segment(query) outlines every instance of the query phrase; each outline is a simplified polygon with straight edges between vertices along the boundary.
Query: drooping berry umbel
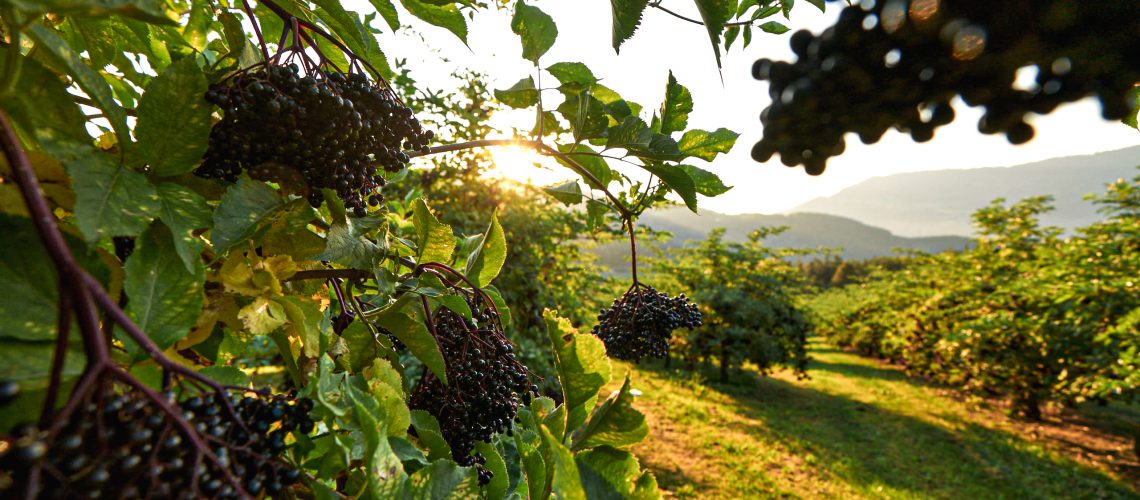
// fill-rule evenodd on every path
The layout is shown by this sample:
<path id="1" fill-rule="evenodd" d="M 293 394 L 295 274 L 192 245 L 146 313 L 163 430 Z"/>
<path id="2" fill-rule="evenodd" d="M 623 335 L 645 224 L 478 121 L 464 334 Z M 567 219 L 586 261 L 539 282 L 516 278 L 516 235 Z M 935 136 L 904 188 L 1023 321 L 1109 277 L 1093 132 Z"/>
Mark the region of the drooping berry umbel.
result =
<path id="1" fill-rule="evenodd" d="M 632 288 L 601 312 L 598 317 L 599 322 L 591 332 L 602 340 L 610 357 L 623 360 L 636 361 L 648 356 L 662 358 L 668 355 L 669 342 L 673 331 L 679 328 L 693 328 L 702 325 L 702 315 L 697 305 L 693 303 L 683 294 L 676 297 L 670 297 L 647 285 L 635 284 Z"/>

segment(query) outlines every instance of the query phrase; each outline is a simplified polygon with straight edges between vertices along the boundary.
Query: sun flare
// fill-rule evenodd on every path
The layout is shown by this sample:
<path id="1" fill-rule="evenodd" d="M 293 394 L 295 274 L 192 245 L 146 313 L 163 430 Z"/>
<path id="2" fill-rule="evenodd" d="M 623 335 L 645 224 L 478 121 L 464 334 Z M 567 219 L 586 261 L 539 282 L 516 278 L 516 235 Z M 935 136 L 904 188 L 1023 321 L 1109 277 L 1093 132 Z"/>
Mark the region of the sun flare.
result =
<path id="1" fill-rule="evenodd" d="M 539 186 L 551 184 L 565 179 L 573 174 L 567 171 L 551 159 L 541 155 L 529 148 L 521 146 L 508 146 L 493 149 L 491 153 L 493 161 L 493 167 L 487 171 L 486 176 L 494 178 L 504 178 Z"/>

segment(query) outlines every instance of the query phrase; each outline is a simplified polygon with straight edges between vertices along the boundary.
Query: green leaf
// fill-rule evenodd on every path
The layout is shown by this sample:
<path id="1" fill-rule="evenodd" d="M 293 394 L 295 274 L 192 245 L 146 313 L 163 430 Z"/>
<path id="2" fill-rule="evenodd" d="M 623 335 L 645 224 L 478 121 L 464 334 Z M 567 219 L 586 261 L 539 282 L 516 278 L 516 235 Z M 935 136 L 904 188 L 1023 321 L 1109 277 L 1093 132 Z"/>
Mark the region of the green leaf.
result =
<path id="1" fill-rule="evenodd" d="M 322 338 L 323 331 L 320 324 L 324 316 L 319 303 L 292 296 L 282 296 L 274 299 L 283 309 L 287 322 L 286 326 L 289 337 L 297 340 L 301 347 L 301 353 L 310 358 L 317 358 L 321 352 Z"/>
<path id="2" fill-rule="evenodd" d="M 116 164 L 109 155 L 87 146 L 72 148 L 72 154 L 59 158 L 72 178 L 72 187 L 76 194 L 75 214 L 77 225 L 88 241 L 95 242 L 107 236 L 130 236 L 140 234 L 158 213 L 160 208 L 156 189 L 143 175 Z"/>
<path id="3" fill-rule="evenodd" d="M 0 343 L 0 379 L 19 382 L 24 391 L 47 387 L 51 371 L 54 348 L 54 342 L 28 342 L 3 339 Z M 70 379 L 79 375 L 83 372 L 85 361 L 84 353 L 79 349 L 69 349 L 63 369 L 64 379 Z M 3 413 L 6 415 L 14 409 L 7 407 Z M 27 415 L 23 415 L 22 421 L 27 422 Z"/>
<path id="4" fill-rule="evenodd" d="M 59 297 L 58 292 L 59 280 L 57 272 L 29 218 L 0 213 L 0 232 L 3 236 L 3 242 L 0 246 L 0 289 L 4 290 L 5 296 L 0 302 L 0 337 L 25 341 L 50 341 L 55 338 L 58 318 Z M 64 233 L 65 240 L 79 265 L 105 283 L 108 275 L 104 265 L 94 253 L 89 252 L 85 244 L 77 238 Z"/>
<path id="5" fill-rule="evenodd" d="M 157 194 L 160 204 L 160 210 L 158 216 L 171 231 L 175 249 L 188 272 L 192 272 L 196 265 L 202 261 L 200 255 L 206 244 L 201 238 L 191 233 L 195 230 L 209 228 L 211 224 L 211 210 L 205 199 L 185 186 L 172 183 L 162 183 L 157 186 Z"/>
<path id="6" fill-rule="evenodd" d="M 814 6 L 822 12 L 826 12 L 825 0 L 805 0 Z M 789 12 L 790 11 L 792 2 L 788 1 L 787 3 Z"/>
<path id="7" fill-rule="evenodd" d="M 544 187 L 543 191 L 549 194 L 562 203 L 567 206 L 575 205 L 581 202 L 583 197 L 583 193 L 578 182 L 573 180 L 562 184 Z"/>
<path id="8" fill-rule="evenodd" d="M 548 67 L 547 71 L 561 83 L 563 87 L 569 87 L 578 91 L 588 88 L 593 85 L 598 81 L 591 71 L 585 64 L 576 62 L 559 62 Z"/>
<path id="9" fill-rule="evenodd" d="M 572 429 L 581 424 L 597 397 L 600 389 L 610 380 L 611 366 L 601 339 L 588 333 L 579 333 L 567 319 L 559 317 L 555 312 L 546 309 L 544 316 L 548 334 L 553 349 L 555 365 L 562 388 L 564 403 L 571 413 L 568 428 Z"/>
<path id="10" fill-rule="evenodd" d="M 388 330 L 407 346 L 413 355 L 427 366 L 435 376 L 447 384 L 446 364 L 438 345 L 425 324 L 412 315 L 402 312 L 395 312 L 383 315 L 376 319 L 376 324 Z"/>
<path id="11" fill-rule="evenodd" d="M 359 14 L 346 10 L 338 0 L 313 0 L 317 7 L 317 13 L 322 20 L 326 22 L 333 31 L 354 54 L 371 64 L 386 78 L 392 78 L 394 74 L 388 64 L 385 56 L 379 46 L 374 32 L 361 22 Z"/>
<path id="12" fill-rule="evenodd" d="M 569 158 L 582 167 L 601 183 L 592 182 L 588 177 L 582 177 L 589 187 L 596 189 L 602 189 L 608 186 L 614 179 L 615 175 L 603 158 L 589 146 L 582 144 L 558 146 L 559 152 L 566 153 Z M 557 161 L 568 168 L 572 168 L 565 159 L 559 157 Z"/>
<path id="13" fill-rule="evenodd" d="M 644 159 L 651 159 L 667 161 L 674 161 L 678 160 L 683 156 L 676 141 L 666 134 L 654 134 L 651 139 L 648 147 L 631 151 L 635 155 Z"/>
<path id="14" fill-rule="evenodd" d="M 127 124 L 125 111 L 114 99 L 111 88 L 98 72 L 87 66 L 79 55 L 53 30 L 38 23 L 34 23 L 25 31 L 37 42 L 37 46 L 43 47 L 47 55 L 54 63 L 68 72 L 75 82 L 91 99 L 107 118 L 119 139 L 120 148 L 126 148 L 130 143 L 131 134 Z"/>
<path id="15" fill-rule="evenodd" d="M 514 108 L 528 108 L 537 104 L 539 96 L 539 92 L 536 88 L 535 83 L 532 77 L 528 76 L 507 89 L 503 90 L 494 90 L 495 98 L 507 105 Z"/>
<path id="16" fill-rule="evenodd" d="M 724 39 L 725 50 L 728 51 L 741 32 L 741 28 L 738 26 L 732 26 L 727 28 L 725 32 Z"/>
<path id="17" fill-rule="evenodd" d="M 651 472 L 642 470 L 636 457 L 630 452 L 604 446 L 575 454 L 575 459 L 579 469 L 583 488 L 588 498 L 623 498 L 640 500 L 660 499 L 661 494 L 657 487 L 656 481 Z"/>
<path id="18" fill-rule="evenodd" d="M 696 188 L 693 181 L 686 172 L 676 165 L 667 165 L 656 163 L 647 163 L 643 168 L 660 178 L 671 190 L 679 195 L 685 203 L 688 208 L 695 213 L 697 212 Z"/>
<path id="19" fill-rule="evenodd" d="M 400 25 L 398 13 L 391 0 L 370 0 L 370 2 L 387 24 L 393 32 L 399 29 Z"/>
<path id="20" fill-rule="evenodd" d="M 365 475 L 367 482 L 366 490 L 372 498 L 394 498 L 402 492 L 406 478 L 401 461 L 393 451 L 387 437 L 387 421 L 379 405 L 355 391 L 347 391 L 353 398 L 353 416 L 363 436 Z"/>
<path id="21" fill-rule="evenodd" d="M 509 327 L 512 321 L 511 311 L 499 291 L 492 285 L 489 285 L 484 288 L 484 290 L 491 298 L 500 316 L 500 320 L 505 327 Z"/>
<path id="22" fill-rule="evenodd" d="M 380 246 L 362 235 L 368 230 L 352 219 L 346 218 L 339 218 L 330 225 L 325 241 L 326 245 L 324 250 L 313 259 L 318 260 L 325 260 L 335 262 L 351 268 L 360 268 L 367 269 L 372 268 L 374 259 L 381 251 Z"/>
<path id="23" fill-rule="evenodd" d="M 1138 124 L 1138 114 L 1140 114 L 1140 86 L 1135 86 L 1129 91 L 1127 100 L 1132 103 L 1132 109 L 1131 116 L 1126 117 L 1123 121 L 1125 124 L 1134 128 L 1140 128 L 1140 124 Z"/>
<path id="24" fill-rule="evenodd" d="M 428 23 L 448 30 L 456 36 L 466 45 L 467 41 L 468 30 L 465 17 L 454 4 L 442 5 L 437 5 L 417 0 L 400 0 L 400 2 L 410 14 Z"/>
<path id="25" fill-rule="evenodd" d="M 603 203 L 592 199 L 589 199 L 586 204 L 588 221 L 588 226 L 591 230 L 602 226 L 605 222 L 605 215 L 610 211 L 610 207 Z"/>
<path id="26" fill-rule="evenodd" d="M 479 441 L 475 443 L 475 451 L 486 458 L 485 468 L 490 471 L 493 475 L 490 483 L 485 486 L 486 498 L 496 499 L 503 498 L 509 486 L 509 480 L 506 462 L 493 444 Z"/>
<path id="27" fill-rule="evenodd" d="M 213 229 L 211 233 L 211 242 L 217 255 L 222 256 L 235 245 L 253 236 L 262 221 L 284 205 L 278 193 L 266 183 L 243 178 L 234 185 L 227 189 L 214 213 Z"/>
<path id="28" fill-rule="evenodd" d="M 512 31 L 520 36 L 522 44 L 522 57 L 537 64 L 539 59 L 554 43 L 558 33 L 556 25 L 551 17 L 536 7 L 528 6 L 521 0 L 516 5 L 511 24 Z"/>
<path id="29" fill-rule="evenodd" d="M 37 61 L 20 55 L 20 73 L 13 92 L 5 96 L 0 96 L 0 108 L 19 126 L 38 141 L 86 144 L 91 140 L 84 128 L 84 115 L 66 90 L 66 86 L 60 78 Z M 0 61 L 9 61 L 9 47 L 0 46 Z"/>
<path id="30" fill-rule="evenodd" d="M 639 26 L 644 11 L 648 4 L 648 0 L 611 0 L 612 24 L 612 45 L 616 52 L 620 52 L 620 46 L 633 35 Z"/>
<path id="31" fill-rule="evenodd" d="M 526 482 L 529 488 L 529 498 L 536 499 L 546 498 L 545 491 L 548 477 L 546 464 L 542 454 L 535 446 L 523 439 L 523 432 L 515 431 L 514 441 L 519 455 Z M 526 432 L 533 435 L 531 431 Z"/>
<path id="32" fill-rule="evenodd" d="M 138 120 L 135 132 L 138 142 L 137 152 L 151 167 L 153 173 L 159 176 L 170 176 L 189 172 L 198 164 L 206 150 L 212 125 L 211 120 L 212 106 L 201 97 L 206 92 L 208 85 L 206 78 L 193 57 L 186 57 L 169 66 L 146 87 L 138 106 Z"/>
<path id="33" fill-rule="evenodd" d="M 416 431 L 421 447 L 428 449 L 428 460 L 437 460 L 451 457 L 452 453 L 449 445 L 443 437 L 438 421 L 428 412 L 421 410 L 411 410 L 411 422 Z"/>
<path id="34" fill-rule="evenodd" d="M 677 131 L 684 130 L 687 126 L 688 115 L 692 112 L 694 107 L 692 97 L 688 89 L 678 83 L 670 70 L 664 101 L 660 111 L 660 128 L 654 131 L 667 135 Z"/>
<path id="35" fill-rule="evenodd" d="M 770 21 L 760 25 L 759 28 L 765 32 L 772 34 L 781 34 L 785 33 L 789 31 L 788 27 L 778 22 L 774 21 Z"/>
<path id="36" fill-rule="evenodd" d="M 186 270 L 174 248 L 173 238 L 168 228 L 160 223 L 156 223 L 148 231 L 138 238 L 135 251 L 125 265 L 124 291 L 129 300 L 126 311 L 142 331 L 146 333 L 161 349 L 165 349 L 186 336 L 194 326 L 202 309 L 204 292 L 205 268 L 201 262 L 197 263 L 190 272 Z M 143 354 L 140 347 L 133 342 L 125 341 L 126 348 L 137 358 Z"/>
<path id="37" fill-rule="evenodd" d="M 687 174 L 693 182 L 694 186 L 696 192 L 705 196 L 712 197 L 722 194 L 733 188 L 729 186 L 725 186 L 719 176 L 701 168 L 683 164 L 678 167 Z"/>
<path id="38" fill-rule="evenodd" d="M 202 368 L 199 373 L 211 379 L 220 384 L 238 387 L 249 387 L 251 383 L 249 376 L 239 368 L 235 366 L 230 366 L 216 365 Z"/>
<path id="39" fill-rule="evenodd" d="M 607 135 L 606 149 L 624 149 L 634 151 L 650 147 L 653 135 L 648 126 L 641 118 L 634 116 L 628 116 L 617 125 L 609 128 Z"/>
<path id="40" fill-rule="evenodd" d="M 735 0 L 695 0 L 695 4 L 708 33 L 714 52 L 718 68 L 721 68 L 720 37 L 725 28 L 725 24 L 732 16 L 735 9 Z"/>
<path id="41" fill-rule="evenodd" d="M 109 20 L 74 17 L 68 20 L 70 25 L 74 26 L 76 31 L 82 36 L 84 47 L 88 53 L 92 65 L 96 68 L 102 68 L 111 63 L 115 56 L 122 52 L 121 39 L 114 36 L 113 25 Z"/>
<path id="42" fill-rule="evenodd" d="M 691 157 L 696 157 L 706 161 L 712 161 L 719 153 L 727 153 L 731 150 L 740 134 L 724 128 L 720 128 L 713 132 L 696 129 L 687 131 L 682 137 L 678 144 L 679 149 L 684 156 Z"/>
<path id="43" fill-rule="evenodd" d="M 471 321 L 473 314 L 469 306 L 463 297 L 456 295 L 444 295 L 434 298 L 442 304 L 442 306 L 463 317 Z"/>
<path id="44" fill-rule="evenodd" d="M 348 346 L 348 363 L 350 372 L 354 374 L 359 373 L 376 359 L 378 355 L 378 343 L 372 331 L 361 321 L 353 321 L 345 330 L 341 332 L 340 336 Z"/>
<path id="45" fill-rule="evenodd" d="M 87 0 L 5 0 L 6 8 L 13 8 L 29 16 L 51 13 L 63 15 L 93 17 L 124 16 L 155 24 L 176 24 L 176 18 L 174 13 L 166 9 L 166 2 L 158 0 L 105 0 L 94 2 Z"/>
<path id="46" fill-rule="evenodd" d="M 417 471 L 409 477 L 407 481 L 408 487 L 403 498 L 411 499 L 440 500 L 455 498 L 480 498 L 480 490 L 475 473 L 475 469 L 459 467 L 455 462 L 445 459 L 441 459 Z"/>
<path id="47" fill-rule="evenodd" d="M 486 232 L 474 255 L 470 259 L 469 257 L 465 275 L 479 287 L 486 286 L 497 276 L 506 260 L 507 250 L 504 232 L 497 218 L 497 214 L 493 212 L 491 222 Z"/>
<path id="48" fill-rule="evenodd" d="M 413 216 L 413 222 L 417 230 L 418 263 L 424 263 L 433 262 L 446 264 L 451 262 L 455 247 L 455 237 L 450 226 L 439 222 L 422 198 L 415 202 Z"/>
<path id="49" fill-rule="evenodd" d="M 552 473 L 551 488 L 552 497 L 567 500 L 586 500 L 586 495 L 583 489 L 577 465 L 571 452 L 557 437 L 553 436 L 545 426 L 539 426 L 542 438 L 543 454 Z"/>
<path id="50" fill-rule="evenodd" d="M 594 409 L 584 427 L 578 430 L 573 437 L 572 449 L 576 451 L 601 446 L 609 446 L 615 448 L 625 448 L 642 441 L 648 434 L 649 430 L 646 424 L 644 415 L 632 407 L 633 396 L 630 392 L 630 378 L 628 372 L 621 388 Z"/>
<path id="51" fill-rule="evenodd" d="M 783 14 L 786 19 L 790 19 L 791 11 L 794 5 L 794 0 L 780 0 L 780 4 Z"/>
<path id="52" fill-rule="evenodd" d="M 606 114 L 606 107 L 603 102 L 586 92 L 576 93 L 568 93 L 564 92 L 565 100 L 557 109 L 570 124 L 576 142 L 603 136 L 609 124 Z"/>

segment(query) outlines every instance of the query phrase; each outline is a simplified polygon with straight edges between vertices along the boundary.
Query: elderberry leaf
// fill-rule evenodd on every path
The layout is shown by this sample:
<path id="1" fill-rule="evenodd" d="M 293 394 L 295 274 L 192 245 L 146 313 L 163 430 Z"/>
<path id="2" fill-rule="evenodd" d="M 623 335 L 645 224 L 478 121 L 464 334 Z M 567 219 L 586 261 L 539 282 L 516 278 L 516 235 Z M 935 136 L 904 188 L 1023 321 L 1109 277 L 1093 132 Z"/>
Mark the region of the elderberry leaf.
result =
<path id="1" fill-rule="evenodd" d="M 457 295 L 443 295 L 433 299 L 439 302 L 443 306 L 470 321 L 473 317 L 471 309 L 464 298 Z"/>
<path id="2" fill-rule="evenodd" d="M 485 468 L 493 474 L 491 481 L 485 486 L 487 498 L 503 498 L 509 486 L 510 480 L 508 473 L 506 462 L 493 443 L 481 442 L 475 443 L 475 451 L 486 458 Z"/>
<path id="3" fill-rule="evenodd" d="M 293 296 L 284 296 L 274 299 L 282 308 L 287 319 L 286 329 L 292 344 L 294 339 L 301 347 L 301 352 L 307 357 L 316 358 L 321 351 L 320 346 L 325 343 L 322 338 L 326 333 L 321 327 L 320 323 L 324 316 L 319 303 Z"/>
<path id="4" fill-rule="evenodd" d="M 55 342 L 51 341 L 30 342 L 5 338 L 0 341 L 0 379 L 19 382 L 24 392 L 48 387 L 51 370 Z M 85 364 L 85 355 L 78 346 L 69 347 L 62 372 L 65 380 L 71 379 L 81 374 Z M 16 408 L 5 407 L 4 417 L 10 416 Z M 20 420 L 26 419 L 26 414 L 20 414 Z M 0 422 L 7 423 L 5 418 L 0 417 Z"/>
<path id="5" fill-rule="evenodd" d="M 317 7 L 316 12 L 352 52 L 361 59 L 371 64 L 386 78 L 391 78 L 394 74 L 388 65 L 386 57 L 380 48 L 373 30 L 361 22 L 359 14 L 345 9 L 338 0 L 313 0 Z"/>
<path id="6" fill-rule="evenodd" d="M 639 26 L 644 11 L 648 4 L 648 0 L 611 0 L 612 24 L 612 45 L 616 52 L 620 52 L 620 46 L 626 41 L 631 38 Z"/>
<path id="7" fill-rule="evenodd" d="M 370 498 L 400 498 L 407 478 L 399 458 L 392 449 L 387 437 L 387 429 L 388 423 L 378 404 L 373 400 L 368 404 L 371 397 L 366 394 L 361 395 L 355 391 L 348 391 L 353 402 L 353 417 L 358 426 L 363 437 L 364 453 L 364 469 L 367 480 L 366 491 Z"/>
<path id="8" fill-rule="evenodd" d="M 72 179 L 72 187 L 76 194 L 75 216 L 78 227 L 89 242 L 94 242 L 108 236 L 132 236 L 141 233 L 159 211 L 159 205 L 156 188 L 142 175 L 114 162 L 108 154 L 99 152 L 88 146 L 70 148 L 72 153 L 65 157 L 59 157 Z"/>
<path id="9" fill-rule="evenodd" d="M 713 197 L 724 193 L 733 188 L 730 186 L 725 186 L 719 176 L 713 173 L 695 166 L 681 164 L 678 167 L 682 170 L 690 177 L 693 182 L 696 192 L 704 196 Z"/>
<path id="10" fill-rule="evenodd" d="M 577 62 L 560 62 L 549 66 L 546 70 L 561 83 L 561 88 L 571 91 L 579 91 L 584 90 L 597 83 L 597 79 L 592 72 L 585 64 Z"/>
<path id="11" fill-rule="evenodd" d="M 644 415 L 632 407 L 633 397 L 630 391 L 630 377 L 628 372 L 620 390 L 613 393 L 609 398 L 594 409 L 585 425 L 576 431 L 572 443 L 572 449 L 577 451 L 600 446 L 609 446 L 615 448 L 624 448 L 642 441 L 648 434 L 649 430 Z"/>
<path id="12" fill-rule="evenodd" d="M 1132 103 L 1132 110 L 1130 116 L 1125 117 L 1123 121 L 1125 124 L 1134 128 L 1140 128 L 1140 123 L 1138 123 L 1138 116 L 1140 116 L 1140 87 L 1133 87 L 1129 92 L 1126 99 Z"/>
<path id="13" fill-rule="evenodd" d="M 461 467 L 451 460 L 447 459 L 440 459 L 417 471 L 408 478 L 405 498 L 440 500 L 452 498 L 479 498 L 481 495 L 474 468 L 468 467 Z"/>
<path id="14" fill-rule="evenodd" d="M 454 4 L 442 5 L 434 5 L 430 3 L 418 0 L 400 0 L 400 2 L 407 11 L 414 16 L 430 24 L 446 29 L 451 32 L 467 45 L 468 29 L 465 18 Z"/>
<path id="15" fill-rule="evenodd" d="M 542 454 L 537 447 L 523 438 L 524 432 L 533 435 L 533 431 L 515 431 L 514 440 L 520 459 L 526 483 L 529 487 L 529 498 L 547 498 L 544 494 L 547 484 L 547 466 Z M 520 410 L 520 415 L 525 411 Z"/>
<path id="16" fill-rule="evenodd" d="M 395 8 L 391 0 L 370 0 L 370 2 L 387 24 L 393 32 L 399 29 L 400 23 L 397 10 Z"/>
<path id="17" fill-rule="evenodd" d="M 148 231 L 138 238 L 135 251 L 125 264 L 124 292 L 129 299 L 126 311 L 141 330 L 147 334 L 161 349 L 165 349 L 187 335 L 195 325 L 203 304 L 205 265 L 198 261 L 190 271 L 185 268 L 174 248 L 173 238 L 169 229 L 161 223 L 155 223 Z M 125 340 L 124 344 L 128 351 L 137 359 L 144 355 L 141 347 L 131 340 Z"/>
<path id="18" fill-rule="evenodd" d="M 173 183 L 161 183 L 156 187 L 160 206 L 159 218 L 172 232 L 175 250 L 188 271 L 193 271 L 195 265 L 201 261 L 200 255 L 206 244 L 203 239 L 193 234 L 194 230 L 209 228 L 211 224 L 211 210 L 205 199 L 185 186 Z"/>
<path id="19" fill-rule="evenodd" d="M 556 109 L 570 125 L 576 142 L 601 137 L 606 133 L 609 121 L 604 103 L 587 92 L 577 93 L 562 92 L 566 100 Z"/>
<path id="20" fill-rule="evenodd" d="M 433 262 L 446 264 L 451 262 L 455 246 L 455 237 L 450 226 L 442 223 L 434 216 L 422 198 L 415 202 L 413 213 L 413 221 L 417 234 L 418 263 L 424 263 Z"/>
<path id="21" fill-rule="evenodd" d="M 177 18 L 172 10 L 168 9 L 166 3 L 158 0 L 113 0 L 94 2 L 83 0 L 6 0 L 6 7 L 21 11 L 25 15 L 32 16 L 50 13 L 69 16 L 98 17 L 121 16 L 133 18 L 147 23 L 160 24 L 176 24 Z"/>
<path id="22" fill-rule="evenodd" d="M 79 106 L 73 101 L 59 77 L 38 61 L 19 55 L 20 72 L 13 92 L 0 96 L 0 108 L 29 136 L 42 143 L 47 153 L 54 154 L 54 149 L 50 147 L 52 142 L 74 142 L 82 144 L 90 142 L 90 138 L 83 126 L 84 118 Z M 0 60 L 10 61 L 8 46 L 0 46 Z M 1 158 L 0 164 L 7 164 Z"/>
<path id="23" fill-rule="evenodd" d="M 721 35 L 725 28 L 725 23 L 732 17 L 736 3 L 735 0 L 695 0 L 695 4 L 705 26 L 713 49 L 718 69 L 721 68 L 721 60 L 720 43 Z"/>
<path id="24" fill-rule="evenodd" d="M 340 218 L 331 224 L 325 240 L 325 249 L 313 259 L 336 262 L 351 268 L 366 269 L 371 268 L 374 259 L 381 249 L 376 243 L 362 236 L 366 229 L 359 226 L 358 222 L 348 218 Z"/>
<path id="25" fill-rule="evenodd" d="M 0 246 L 0 289 L 5 291 L 4 300 L 0 300 L 0 317 L 5 318 L 0 323 L 0 338 L 24 341 L 50 341 L 55 338 L 59 301 L 57 272 L 30 219 L 7 214 L 0 214 L 0 232 L 3 236 L 3 242 Z M 106 267 L 94 253 L 79 239 L 64 232 L 65 240 L 78 264 L 105 284 L 109 276 Z"/>
<path id="26" fill-rule="evenodd" d="M 643 120 L 636 116 L 626 116 L 619 124 L 609 128 L 607 135 L 606 149 L 617 149 L 636 150 L 650 147 L 653 135 L 648 126 Z"/>
<path id="27" fill-rule="evenodd" d="M 687 131 L 678 143 L 679 150 L 685 157 L 695 157 L 707 161 L 713 161 L 718 154 L 727 153 L 731 150 L 740 134 L 724 128 L 719 128 L 712 132 L 696 129 Z"/>
<path id="28" fill-rule="evenodd" d="M 411 416 L 412 426 L 415 428 L 421 447 L 427 449 L 428 455 L 428 459 L 433 461 L 447 458 L 452 455 L 451 449 L 447 442 L 443 437 L 441 428 L 436 418 L 426 411 L 422 410 L 411 410 Z"/>
<path id="29" fill-rule="evenodd" d="M 224 255 L 235 245 L 252 237 L 262 222 L 284 204 L 278 193 L 266 183 L 243 178 L 234 185 L 227 189 L 214 213 L 214 222 L 211 234 L 211 242 L 217 255 Z"/>
<path id="30" fill-rule="evenodd" d="M 411 353 L 428 367 L 434 375 L 446 384 L 447 380 L 445 361 L 437 343 L 425 324 L 417 318 L 407 313 L 399 311 L 382 315 L 374 322 L 379 326 L 389 331 L 405 344 Z"/>
<path id="31" fill-rule="evenodd" d="M 570 206 L 580 203 L 583 197 L 583 193 L 577 180 L 573 180 L 561 184 L 544 187 L 543 191 L 550 195 L 565 205 Z"/>
<path id="32" fill-rule="evenodd" d="M 163 177 L 176 175 L 191 171 L 200 161 L 207 148 L 212 124 L 211 115 L 213 106 L 200 97 L 207 91 L 208 83 L 204 74 L 193 57 L 186 57 L 169 66 L 149 83 L 140 99 L 138 107 L 138 120 L 135 131 L 138 141 L 137 152 L 142 159 L 147 162 L 155 175 Z"/>
<path id="33" fill-rule="evenodd" d="M 499 273 L 506 260 L 507 250 L 505 235 L 497 217 L 497 213 L 493 213 L 490 224 L 475 252 L 468 258 L 466 272 L 466 276 L 479 287 L 489 284 Z"/>
<path id="34" fill-rule="evenodd" d="M 670 70 L 666 89 L 665 97 L 660 110 L 660 123 L 653 131 L 667 135 L 684 130 L 687 126 L 688 115 L 695 109 L 691 93 L 687 88 L 679 84 Z"/>
<path id="35" fill-rule="evenodd" d="M 207 377 L 220 384 L 239 387 L 249 387 L 251 383 L 249 376 L 239 368 L 235 366 L 216 365 L 202 368 L 199 373 Z"/>
<path id="36" fill-rule="evenodd" d="M 690 210 L 696 213 L 697 209 L 696 187 L 691 177 L 683 170 L 679 166 L 656 163 L 648 163 L 642 167 L 659 178 L 667 186 L 674 192 L 680 196 Z"/>
<path id="37" fill-rule="evenodd" d="M 605 224 L 605 216 L 610 210 L 609 206 L 596 200 L 591 199 L 586 202 L 587 214 L 587 220 L 588 228 L 592 230 L 601 227 Z"/>
<path id="38" fill-rule="evenodd" d="M 121 105 L 114 100 L 113 93 L 110 86 L 99 73 L 87 65 L 80 56 L 56 31 L 37 22 L 32 24 L 25 30 L 37 43 L 37 47 L 42 47 L 44 56 L 56 66 L 66 70 L 76 83 L 91 99 L 107 118 L 119 139 L 120 147 L 125 148 L 130 144 L 130 131 L 127 125 L 126 114 Z"/>
<path id="39" fill-rule="evenodd" d="M 281 304 L 266 297 L 256 297 L 253 301 L 238 311 L 238 317 L 241 321 L 244 328 L 253 335 L 264 335 L 274 332 L 287 322 L 287 317 Z M 284 346 L 279 343 L 278 348 L 294 351 L 291 343 L 286 340 Z M 293 352 L 291 356 L 292 361 L 296 359 L 298 353 Z"/>
<path id="40" fill-rule="evenodd" d="M 587 499 L 586 494 L 582 487 L 579 471 L 572 452 L 544 426 L 539 426 L 542 439 L 542 451 L 547 460 L 547 464 L 552 474 L 549 493 L 556 498 L 568 500 Z"/>
<path id="41" fill-rule="evenodd" d="M 378 342 L 371 330 L 362 321 L 353 321 L 340 335 L 348 349 L 347 355 L 349 371 L 354 374 L 359 373 L 378 357 Z"/>
<path id="42" fill-rule="evenodd" d="M 552 18 L 540 9 L 526 4 L 521 0 L 516 5 L 515 11 L 511 23 L 512 32 L 520 36 L 522 47 L 522 57 L 537 64 L 539 59 L 554 43 L 558 33 L 557 28 Z"/>
<path id="43" fill-rule="evenodd" d="M 570 321 L 557 315 L 554 311 L 547 309 L 543 314 L 554 355 L 555 366 L 562 389 L 564 404 L 570 409 L 569 428 L 575 428 L 581 423 L 597 398 L 598 392 L 610 379 L 612 369 L 602 341 L 589 333 L 581 333 L 571 325 Z"/>
<path id="44" fill-rule="evenodd" d="M 774 21 L 770 21 L 763 24 L 758 27 L 765 32 L 772 34 L 782 34 L 788 32 L 790 29 L 786 26 L 778 22 Z"/>
<path id="45" fill-rule="evenodd" d="M 594 182 L 590 177 L 582 176 L 587 185 L 594 189 L 602 189 L 608 186 L 614 179 L 615 175 L 600 154 L 585 144 L 561 145 L 558 150 L 565 154 L 566 158 L 560 156 L 556 158 L 559 163 L 568 168 L 572 168 L 568 158 L 578 165 L 582 167 L 599 182 Z"/>
<path id="46" fill-rule="evenodd" d="M 509 88 L 504 90 L 494 90 L 494 96 L 501 102 L 513 108 L 528 108 L 537 104 L 539 96 L 539 92 L 536 88 L 535 83 L 531 76 L 522 79 Z"/>
<path id="47" fill-rule="evenodd" d="M 394 438 L 401 438 L 407 435 L 407 430 L 411 424 L 411 416 L 410 411 L 405 401 L 405 393 L 403 389 L 403 379 L 390 362 L 385 359 L 375 359 L 364 370 L 363 375 L 370 392 L 384 410 L 388 425 L 388 436 Z"/>
<path id="48" fill-rule="evenodd" d="M 602 446 L 575 454 L 575 458 L 582 480 L 582 484 L 588 498 L 660 499 L 661 495 L 658 489 L 656 480 L 651 471 L 642 470 L 636 456 L 630 452 Z"/>

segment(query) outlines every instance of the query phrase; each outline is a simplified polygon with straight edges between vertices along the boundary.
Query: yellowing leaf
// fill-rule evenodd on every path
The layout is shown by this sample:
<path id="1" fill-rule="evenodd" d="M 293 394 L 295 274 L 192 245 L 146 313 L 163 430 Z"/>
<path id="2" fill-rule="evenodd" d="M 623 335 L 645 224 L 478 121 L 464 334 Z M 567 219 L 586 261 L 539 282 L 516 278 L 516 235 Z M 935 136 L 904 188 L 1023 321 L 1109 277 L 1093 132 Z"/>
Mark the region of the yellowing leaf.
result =
<path id="1" fill-rule="evenodd" d="M 263 335 L 273 332 L 286 323 L 287 317 L 283 307 L 279 304 L 265 297 L 258 297 L 251 303 L 239 310 L 238 315 L 245 329 L 254 335 Z"/>

